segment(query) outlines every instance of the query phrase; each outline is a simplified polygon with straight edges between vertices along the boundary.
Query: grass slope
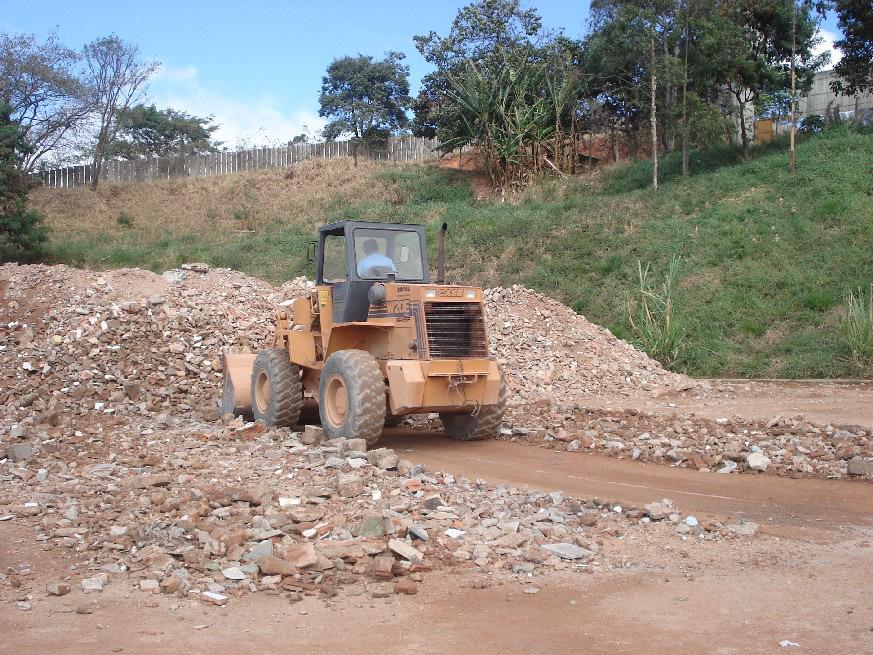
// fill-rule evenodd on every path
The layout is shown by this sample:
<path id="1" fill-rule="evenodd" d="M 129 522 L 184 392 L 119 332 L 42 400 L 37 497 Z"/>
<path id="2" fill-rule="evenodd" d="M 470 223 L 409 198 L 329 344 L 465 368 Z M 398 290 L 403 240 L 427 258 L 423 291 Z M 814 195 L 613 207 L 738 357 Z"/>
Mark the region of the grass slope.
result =
<path id="1" fill-rule="evenodd" d="M 873 283 L 873 132 L 834 129 L 799 144 L 797 173 L 790 177 L 783 143 L 754 150 L 749 162 L 728 146 L 693 154 L 691 178 L 682 179 L 676 154 L 662 161 L 663 182 L 658 192 L 650 189 L 650 163 L 632 163 L 589 176 L 543 182 L 514 204 L 474 200 L 466 179 L 457 173 L 423 165 L 350 169 L 348 163 L 320 162 L 286 180 L 277 172 L 266 178 L 219 178 L 134 187 L 106 187 L 96 199 L 87 190 L 39 191 L 34 203 L 48 213 L 54 232 L 49 252 L 53 259 L 96 268 L 137 265 L 159 271 L 193 259 L 240 269 L 277 282 L 312 270 L 305 259 L 305 246 L 317 223 L 347 218 L 427 223 L 432 236 L 443 219 L 450 224 L 448 251 L 452 279 L 487 285 L 522 283 L 548 293 L 623 337 L 630 338 L 626 295 L 636 287 L 637 262 L 650 263 L 660 275 L 674 253 L 683 258 L 680 287 L 675 302 L 688 333 L 686 349 L 674 368 L 699 376 L 831 377 L 864 375 L 852 362 L 836 327 L 846 291 Z M 134 193 L 150 195 L 134 201 Z"/>

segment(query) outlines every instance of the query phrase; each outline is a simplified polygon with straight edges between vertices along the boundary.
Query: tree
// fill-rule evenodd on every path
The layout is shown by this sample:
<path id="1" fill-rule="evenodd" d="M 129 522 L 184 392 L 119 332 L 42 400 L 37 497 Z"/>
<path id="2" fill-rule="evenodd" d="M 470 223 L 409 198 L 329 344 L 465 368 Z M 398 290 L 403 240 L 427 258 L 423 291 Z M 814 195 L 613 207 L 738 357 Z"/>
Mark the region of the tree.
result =
<path id="1" fill-rule="evenodd" d="M 414 118 L 412 130 L 416 136 L 437 137 L 443 142 L 463 133 L 464 128 L 458 121 L 458 108 L 451 100 L 453 86 L 451 80 L 468 73 L 467 62 L 474 62 L 478 71 L 487 77 L 496 79 L 505 65 L 521 66 L 530 59 L 536 47 L 545 40 L 540 16 L 534 8 L 522 9 L 519 0 L 477 0 L 458 11 L 448 35 L 443 37 L 434 32 L 413 37 L 416 47 L 426 61 L 437 69 L 423 78 L 421 90 L 413 106 Z"/>
<path id="2" fill-rule="evenodd" d="M 853 95 L 866 90 L 873 90 L 873 7 L 869 0 L 836 0 L 835 7 L 839 21 L 839 25 L 844 37 L 833 44 L 843 52 L 843 58 L 835 65 L 834 69 L 841 79 L 835 81 L 832 86 L 835 92 L 847 95 Z"/>
<path id="3" fill-rule="evenodd" d="M 328 66 L 326 75 L 322 79 L 319 116 L 330 119 L 323 132 L 326 140 L 333 140 L 343 134 L 350 135 L 356 144 L 362 141 L 366 144 L 377 143 L 393 131 L 406 127 L 408 120 L 406 112 L 410 105 L 408 74 L 410 69 L 401 63 L 406 56 L 398 52 L 388 52 L 383 60 L 376 60 L 371 56 L 348 56 L 336 59 Z"/>
<path id="4" fill-rule="evenodd" d="M 23 171 L 25 161 L 32 149 L 25 137 L 26 130 L 11 118 L 13 107 L 0 101 L 0 243 L 4 243 L 20 251 L 35 251 L 47 239 L 41 216 L 38 212 L 27 209 L 26 202 L 31 185 L 29 175 Z"/>
<path id="5" fill-rule="evenodd" d="M 720 3 L 716 12 L 702 19 L 701 59 L 708 67 L 708 72 L 718 84 L 724 85 L 736 102 L 743 150 L 748 151 L 749 140 L 746 119 L 749 107 L 754 107 L 764 92 L 790 88 L 794 2 L 784 0 L 725 0 Z M 809 89 L 814 73 L 827 61 L 828 53 L 817 56 L 812 52 L 817 41 L 818 16 L 826 10 L 826 3 L 815 0 L 799 0 L 797 4 L 795 68 L 799 89 Z"/>
<path id="6" fill-rule="evenodd" d="M 84 46 L 82 55 L 85 71 L 85 82 L 91 99 L 91 105 L 98 128 L 93 147 L 92 180 L 91 188 L 96 189 L 104 161 L 109 153 L 109 148 L 116 138 L 119 128 L 119 117 L 142 99 L 147 81 L 159 66 L 158 62 L 145 62 L 141 60 L 138 48 L 113 35 L 100 38 Z"/>
<path id="7" fill-rule="evenodd" d="M 678 103 L 680 87 L 683 80 L 682 44 L 686 35 L 685 24 L 686 13 L 684 3 L 679 0 L 593 0 L 590 22 L 591 33 L 586 40 L 587 54 L 586 61 L 594 77 L 594 90 L 610 117 L 611 132 L 624 132 L 629 140 L 631 156 L 635 155 L 639 141 L 639 133 L 648 118 L 653 165 L 659 148 L 669 152 L 673 149 L 678 127 L 684 125 Z"/>
<path id="8" fill-rule="evenodd" d="M 213 141 L 213 135 L 219 126 L 211 124 L 212 117 L 201 118 L 169 108 L 159 111 L 155 105 L 147 106 L 141 104 L 130 108 L 118 110 L 117 119 L 118 130 L 115 139 L 107 146 L 106 159 L 118 157 L 125 159 L 177 156 L 215 152 L 222 143 Z"/>
<path id="9" fill-rule="evenodd" d="M 90 110 L 87 95 L 77 73 L 78 54 L 60 43 L 53 33 L 42 44 L 32 35 L 2 34 L 0 38 L 0 101 L 8 107 L 10 120 L 23 131 L 23 137 L 29 145 L 18 163 L 24 171 L 30 171 L 48 154 L 57 152 L 67 136 L 83 123 Z"/>

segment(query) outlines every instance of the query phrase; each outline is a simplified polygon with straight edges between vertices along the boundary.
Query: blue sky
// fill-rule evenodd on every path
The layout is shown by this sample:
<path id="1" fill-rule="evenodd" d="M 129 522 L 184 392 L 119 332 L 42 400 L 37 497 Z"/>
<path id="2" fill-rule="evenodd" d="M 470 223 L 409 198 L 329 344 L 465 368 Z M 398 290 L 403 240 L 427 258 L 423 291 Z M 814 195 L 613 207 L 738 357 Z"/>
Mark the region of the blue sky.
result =
<path id="1" fill-rule="evenodd" d="M 0 31 L 45 35 L 54 29 L 67 45 L 77 48 L 93 38 L 113 33 L 139 46 L 144 56 L 164 64 L 149 86 L 149 99 L 162 107 L 169 106 L 203 116 L 212 114 L 221 126 L 219 137 L 231 147 L 243 142 L 255 145 L 284 142 L 307 126 L 314 131 L 324 123 L 317 115 L 321 76 L 333 57 L 359 53 L 381 56 L 386 50 L 398 50 L 407 54 L 413 94 L 429 68 L 414 48 L 412 36 L 433 31 L 446 35 L 457 10 L 467 2 L 443 0 L 338 0 L 315 2 L 244 0 L 120 2 L 96 0 L 77 2 L 47 0 L 38 4 L 6 2 L 0 18 Z M 533 0 L 524 4 L 537 8 L 547 28 L 563 28 L 571 36 L 585 33 L 589 1 Z M 833 39 L 837 32 L 835 17 L 829 16 L 823 27 L 826 41 Z"/>

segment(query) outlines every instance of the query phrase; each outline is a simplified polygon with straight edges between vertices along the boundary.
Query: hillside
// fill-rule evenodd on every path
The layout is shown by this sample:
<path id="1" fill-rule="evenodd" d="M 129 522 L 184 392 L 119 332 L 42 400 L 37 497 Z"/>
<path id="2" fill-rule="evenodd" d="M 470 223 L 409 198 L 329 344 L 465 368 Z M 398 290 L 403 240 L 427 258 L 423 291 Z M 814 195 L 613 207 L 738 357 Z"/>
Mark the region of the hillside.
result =
<path id="1" fill-rule="evenodd" d="M 429 165 L 388 166 L 366 163 L 356 169 L 347 161 L 312 161 L 296 167 L 290 177 L 282 170 L 143 185 L 105 186 L 95 194 L 87 190 L 39 190 L 33 194 L 33 205 L 47 214 L 52 231 L 49 259 L 98 269 L 139 265 L 159 272 L 193 259 L 244 271 L 275 283 L 312 270 L 304 251 L 317 223 L 346 218 L 424 222 L 434 236 L 439 222 L 449 221 L 450 279 L 492 286 L 519 282 L 559 299 L 620 336 L 629 337 L 626 295 L 636 287 L 637 262 L 650 263 L 660 276 L 673 254 L 682 256 L 681 281 L 675 303 L 688 331 L 687 348 L 675 368 L 698 376 L 837 377 L 865 375 L 850 360 L 835 328 L 846 291 L 873 283 L 873 132 L 835 129 L 800 143 L 796 176 L 787 175 L 784 143 L 758 149 L 746 163 L 729 147 L 693 154 L 691 179 L 678 176 L 678 158 L 671 155 L 662 163 L 663 185 L 657 193 L 647 186 L 652 171 L 646 162 L 623 165 L 591 175 L 544 182 L 514 203 L 476 200 L 465 173 Z"/>

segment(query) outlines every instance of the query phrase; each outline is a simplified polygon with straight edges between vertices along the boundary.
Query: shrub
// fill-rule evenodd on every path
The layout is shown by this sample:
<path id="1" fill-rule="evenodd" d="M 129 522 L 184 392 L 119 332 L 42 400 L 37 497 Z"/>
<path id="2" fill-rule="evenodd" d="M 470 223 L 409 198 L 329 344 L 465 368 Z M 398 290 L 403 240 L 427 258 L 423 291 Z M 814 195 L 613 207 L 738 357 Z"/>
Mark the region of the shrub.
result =
<path id="1" fill-rule="evenodd" d="M 639 287 L 637 297 L 628 299 L 628 312 L 630 325 L 639 344 L 649 355 L 668 367 L 677 361 L 684 346 L 685 333 L 682 321 L 675 314 L 673 294 L 678 278 L 681 259 L 674 255 L 671 260 L 663 282 L 658 290 L 650 281 L 650 265 L 638 262 Z"/>
<path id="2" fill-rule="evenodd" d="M 12 250 L 25 253 L 38 251 L 45 241 L 47 236 L 42 214 L 27 208 L 27 196 L 32 187 L 29 177 L 22 169 L 23 157 L 30 147 L 20 126 L 10 119 L 11 108 L 6 104 L 0 102 L 0 243 L 10 246 Z"/>
<path id="3" fill-rule="evenodd" d="M 0 215 L 0 242 L 4 242 L 14 250 L 23 253 L 38 254 L 47 237 L 47 231 L 43 223 L 44 216 L 38 211 L 26 209 L 23 201 L 10 211 L 4 210 Z"/>
<path id="4" fill-rule="evenodd" d="M 814 134 L 821 132 L 825 126 L 825 120 L 823 116 L 815 114 L 804 117 L 801 122 L 799 130 L 801 133 Z"/>
<path id="5" fill-rule="evenodd" d="M 851 351 L 854 362 L 863 369 L 873 366 L 873 285 L 870 286 L 866 295 L 860 287 L 857 291 L 850 291 L 846 296 L 846 306 L 840 325 L 844 341 Z"/>
<path id="6" fill-rule="evenodd" d="M 133 220 L 131 216 L 125 212 L 121 212 L 116 219 L 117 224 L 122 227 L 127 228 L 131 227 L 133 223 Z"/>

